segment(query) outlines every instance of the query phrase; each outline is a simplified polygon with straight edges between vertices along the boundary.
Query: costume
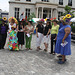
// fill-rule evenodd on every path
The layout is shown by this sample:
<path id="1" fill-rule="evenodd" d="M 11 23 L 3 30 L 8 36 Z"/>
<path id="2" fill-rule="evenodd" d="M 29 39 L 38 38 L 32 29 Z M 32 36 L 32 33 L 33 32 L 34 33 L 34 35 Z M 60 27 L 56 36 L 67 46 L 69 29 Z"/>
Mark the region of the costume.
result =
<path id="1" fill-rule="evenodd" d="M 11 30 L 7 33 L 9 34 L 9 39 L 8 46 L 9 50 L 19 50 L 18 45 L 18 41 L 17 34 L 15 30 Z"/>
<path id="2" fill-rule="evenodd" d="M 18 41 L 16 28 L 16 23 L 12 23 L 14 24 L 12 26 L 10 21 L 9 26 L 10 27 L 8 32 L 9 38 L 8 46 L 9 50 L 14 50 L 12 51 L 16 50 L 19 50 L 18 45 Z"/>

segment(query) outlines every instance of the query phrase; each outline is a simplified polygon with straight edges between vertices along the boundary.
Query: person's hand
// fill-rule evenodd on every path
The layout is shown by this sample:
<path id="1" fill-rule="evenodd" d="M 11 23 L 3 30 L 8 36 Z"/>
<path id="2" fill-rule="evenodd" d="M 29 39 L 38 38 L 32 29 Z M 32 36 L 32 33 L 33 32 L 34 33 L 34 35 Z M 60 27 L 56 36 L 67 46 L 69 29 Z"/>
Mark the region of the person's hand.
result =
<path id="1" fill-rule="evenodd" d="M 48 35 L 45 36 L 48 37 Z"/>
<path id="2" fill-rule="evenodd" d="M 29 33 L 30 35 L 32 34 L 30 33 Z"/>
<path id="3" fill-rule="evenodd" d="M 37 33 L 37 37 L 38 39 L 38 35 Z"/>
<path id="4" fill-rule="evenodd" d="M 64 43 L 64 39 L 63 38 L 62 43 Z"/>
<path id="5" fill-rule="evenodd" d="M 51 41 L 51 37 L 50 35 L 50 39 Z"/>
<path id="6" fill-rule="evenodd" d="M 57 38 L 54 39 L 57 40 Z"/>
<path id="7" fill-rule="evenodd" d="M 20 32 L 20 30 L 17 31 Z"/>

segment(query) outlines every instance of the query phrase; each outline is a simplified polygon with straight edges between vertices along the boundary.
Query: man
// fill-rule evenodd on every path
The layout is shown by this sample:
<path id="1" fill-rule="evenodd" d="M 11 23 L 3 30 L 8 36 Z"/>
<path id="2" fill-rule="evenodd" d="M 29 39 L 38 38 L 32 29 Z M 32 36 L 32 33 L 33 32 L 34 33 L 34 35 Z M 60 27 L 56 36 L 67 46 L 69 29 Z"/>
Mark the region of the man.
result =
<path id="1" fill-rule="evenodd" d="M 43 29 L 44 31 L 43 21 L 39 21 L 39 23 L 36 28 L 37 41 L 37 51 L 42 49 L 40 47 L 43 37 Z"/>

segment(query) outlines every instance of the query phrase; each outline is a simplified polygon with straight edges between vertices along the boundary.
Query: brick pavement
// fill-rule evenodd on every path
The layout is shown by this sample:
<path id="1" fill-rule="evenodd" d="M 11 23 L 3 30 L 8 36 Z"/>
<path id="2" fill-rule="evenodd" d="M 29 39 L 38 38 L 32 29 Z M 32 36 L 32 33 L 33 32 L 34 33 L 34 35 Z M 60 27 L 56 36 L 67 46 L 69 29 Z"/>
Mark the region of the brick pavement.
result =
<path id="1" fill-rule="evenodd" d="M 24 47 L 24 50 L 18 52 L 16 51 L 17 52 L 10 51 L 6 48 L 5 50 L 0 50 L 0 75 L 75 75 L 75 43 L 72 43 L 72 54 L 71 56 L 67 56 L 67 60 L 68 59 L 66 63 L 62 65 L 57 64 L 57 57 L 49 54 L 49 52 L 50 50 L 47 52 L 47 53 L 42 50 L 42 51 L 37 52 L 36 49 L 36 38 L 33 34 L 32 47 L 33 50 L 31 51 L 26 51 Z M 41 46 L 44 50 L 44 46 L 42 42 Z M 50 48 L 50 47 L 49 45 L 49 50 Z"/>

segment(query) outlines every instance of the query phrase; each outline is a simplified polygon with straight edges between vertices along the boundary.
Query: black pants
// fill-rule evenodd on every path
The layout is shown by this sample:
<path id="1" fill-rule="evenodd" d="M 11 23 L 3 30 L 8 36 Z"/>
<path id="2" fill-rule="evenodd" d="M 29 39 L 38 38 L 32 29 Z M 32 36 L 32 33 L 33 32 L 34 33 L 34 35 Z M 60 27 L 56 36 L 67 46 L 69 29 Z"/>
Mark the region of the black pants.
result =
<path id="1" fill-rule="evenodd" d="M 1 34 L 0 36 L 1 42 L 0 43 L 0 47 L 1 49 L 4 48 L 6 42 L 7 34 Z"/>
<path id="2" fill-rule="evenodd" d="M 53 44 L 55 43 L 56 45 L 56 40 L 53 39 L 55 39 L 57 35 L 55 34 L 51 34 L 51 53 L 55 53 L 55 51 L 53 51 Z"/>

